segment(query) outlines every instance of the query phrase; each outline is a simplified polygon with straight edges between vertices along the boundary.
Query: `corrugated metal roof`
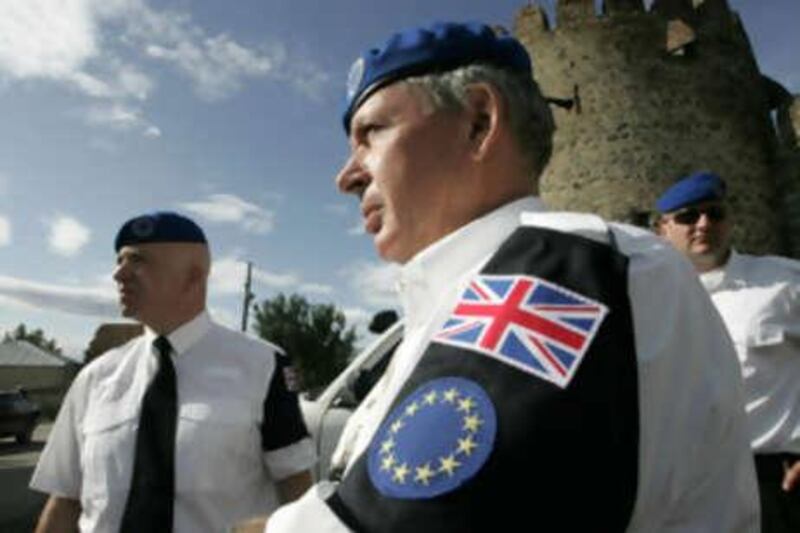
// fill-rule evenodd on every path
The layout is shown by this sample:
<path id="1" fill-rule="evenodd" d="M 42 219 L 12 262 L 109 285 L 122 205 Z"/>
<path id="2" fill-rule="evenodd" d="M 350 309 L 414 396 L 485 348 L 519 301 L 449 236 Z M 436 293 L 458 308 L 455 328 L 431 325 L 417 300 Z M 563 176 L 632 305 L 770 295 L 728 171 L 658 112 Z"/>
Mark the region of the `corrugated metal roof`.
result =
<path id="1" fill-rule="evenodd" d="M 64 366 L 68 363 L 61 358 L 25 341 L 14 340 L 6 342 L 0 342 L 0 366 L 44 366 L 57 367 Z"/>

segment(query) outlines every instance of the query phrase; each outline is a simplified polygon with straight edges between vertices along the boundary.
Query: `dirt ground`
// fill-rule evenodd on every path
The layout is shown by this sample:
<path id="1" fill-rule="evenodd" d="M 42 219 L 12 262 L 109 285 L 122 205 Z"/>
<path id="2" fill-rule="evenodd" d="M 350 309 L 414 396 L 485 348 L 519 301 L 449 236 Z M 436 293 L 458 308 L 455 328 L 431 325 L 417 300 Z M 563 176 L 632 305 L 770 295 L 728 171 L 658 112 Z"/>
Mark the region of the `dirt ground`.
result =
<path id="1" fill-rule="evenodd" d="M 33 529 L 36 520 L 46 497 L 29 489 L 28 484 L 34 467 L 51 427 L 51 423 L 47 422 L 38 426 L 34 433 L 32 443 L 25 445 L 20 445 L 12 438 L 7 438 L 0 439 L 0 530 L 4 533 L 30 533 Z"/>

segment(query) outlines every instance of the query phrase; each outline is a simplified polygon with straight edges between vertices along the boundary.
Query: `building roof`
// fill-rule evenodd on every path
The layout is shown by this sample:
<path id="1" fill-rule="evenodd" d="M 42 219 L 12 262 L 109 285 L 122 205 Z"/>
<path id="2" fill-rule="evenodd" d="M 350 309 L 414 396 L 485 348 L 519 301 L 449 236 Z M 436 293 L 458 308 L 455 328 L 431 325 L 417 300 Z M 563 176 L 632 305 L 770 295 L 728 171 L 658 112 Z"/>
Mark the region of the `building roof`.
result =
<path id="1" fill-rule="evenodd" d="M 61 367 L 66 366 L 69 362 L 65 359 L 42 349 L 26 341 L 16 340 L 11 340 L 4 342 L 0 342 L 0 367 L 9 366 Z"/>

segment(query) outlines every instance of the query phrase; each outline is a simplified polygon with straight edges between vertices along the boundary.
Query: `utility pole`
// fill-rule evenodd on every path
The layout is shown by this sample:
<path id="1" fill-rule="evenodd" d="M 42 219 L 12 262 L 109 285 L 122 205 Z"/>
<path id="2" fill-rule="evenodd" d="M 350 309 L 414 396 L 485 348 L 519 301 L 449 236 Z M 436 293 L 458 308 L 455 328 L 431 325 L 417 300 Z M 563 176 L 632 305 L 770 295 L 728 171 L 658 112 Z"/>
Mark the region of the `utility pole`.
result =
<path id="1" fill-rule="evenodd" d="M 249 307 L 254 295 L 249 288 L 251 288 L 252 266 L 252 262 L 248 261 L 247 264 L 247 270 L 244 291 L 244 297 L 241 330 L 245 333 L 247 329 Z"/>

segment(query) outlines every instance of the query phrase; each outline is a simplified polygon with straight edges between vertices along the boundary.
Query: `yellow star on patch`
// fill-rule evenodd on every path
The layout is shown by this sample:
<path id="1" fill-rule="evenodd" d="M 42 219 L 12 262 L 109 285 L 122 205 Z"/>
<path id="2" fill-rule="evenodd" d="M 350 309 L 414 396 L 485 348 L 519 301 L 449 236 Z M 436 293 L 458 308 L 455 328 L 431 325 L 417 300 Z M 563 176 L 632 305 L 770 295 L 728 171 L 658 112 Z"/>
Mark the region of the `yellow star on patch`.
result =
<path id="1" fill-rule="evenodd" d="M 460 400 L 459 403 L 458 411 L 464 411 L 468 413 L 476 406 L 475 402 L 471 397 L 467 397 L 467 398 Z"/>
<path id="2" fill-rule="evenodd" d="M 425 395 L 424 399 L 424 403 L 428 404 L 429 405 L 434 405 L 437 398 L 437 394 L 435 390 L 434 390 Z"/>
<path id="3" fill-rule="evenodd" d="M 440 459 L 440 465 L 439 470 L 444 472 L 452 477 L 455 471 L 462 464 L 456 460 L 452 454 L 448 456 Z"/>
<path id="4" fill-rule="evenodd" d="M 394 468 L 394 474 L 392 479 L 396 482 L 401 484 L 405 484 L 405 477 L 408 475 L 409 471 L 408 467 L 406 463 Z"/>
<path id="5" fill-rule="evenodd" d="M 457 390 L 458 389 L 452 388 L 444 392 L 443 402 L 451 403 L 455 403 L 456 399 L 457 398 L 459 394 Z"/>
<path id="6" fill-rule="evenodd" d="M 480 425 L 484 423 L 479 417 L 478 415 L 469 415 L 464 418 L 464 425 L 462 429 L 472 432 L 478 432 Z"/>
<path id="7" fill-rule="evenodd" d="M 415 402 L 414 402 L 408 406 L 405 411 L 406 415 L 411 416 L 415 415 L 416 413 L 419 409 L 419 405 Z"/>
<path id="8" fill-rule="evenodd" d="M 404 426 L 404 422 L 403 424 L 402 420 L 396 420 L 391 426 L 391 431 L 394 433 L 398 433 Z"/>
<path id="9" fill-rule="evenodd" d="M 396 443 L 395 442 L 392 438 L 388 439 L 382 443 L 381 448 L 381 452 L 382 454 L 389 453 L 394 447 Z"/>
<path id="10" fill-rule="evenodd" d="M 430 467 L 428 463 L 424 465 L 416 468 L 416 472 L 415 481 L 419 482 L 427 486 L 429 485 L 431 478 L 436 474 Z"/>
<path id="11" fill-rule="evenodd" d="M 392 455 L 388 455 L 382 459 L 381 468 L 382 471 L 388 471 L 392 469 L 396 462 L 396 458 Z"/>
<path id="12" fill-rule="evenodd" d="M 459 444 L 458 451 L 465 453 L 468 456 L 470 456 L 473 450 L 479 446 L 472 440 L 472 436 L 468 436 L 467 438 L 458 440 Z"/>

